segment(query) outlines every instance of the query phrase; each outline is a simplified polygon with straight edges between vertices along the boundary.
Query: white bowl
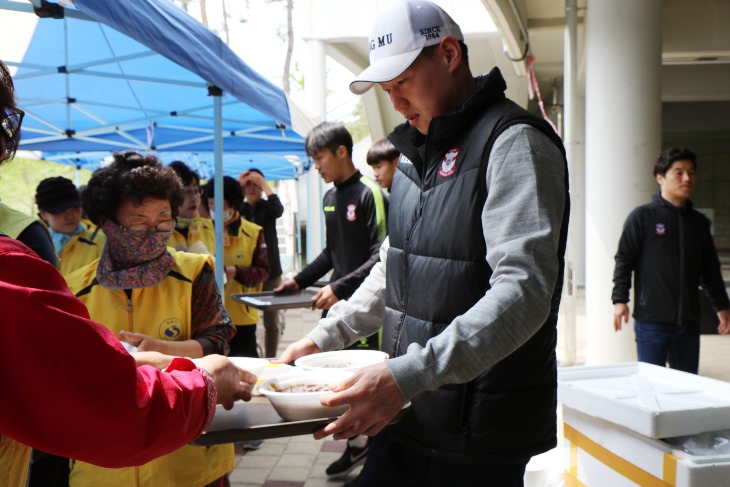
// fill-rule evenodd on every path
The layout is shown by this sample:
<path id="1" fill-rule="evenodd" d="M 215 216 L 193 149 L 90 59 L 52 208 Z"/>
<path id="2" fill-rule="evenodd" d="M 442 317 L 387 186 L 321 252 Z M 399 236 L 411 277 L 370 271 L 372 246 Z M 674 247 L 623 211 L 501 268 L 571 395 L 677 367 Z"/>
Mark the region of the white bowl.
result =
<path id="1" fill-rule="evenodd" d="M 262 373 L 265 367 L 269 365 L 270 361 L 267 359 L 248 357 L 228 357 L 229 360 L 235 365 L 240 368 L 248 371 L 255 375 L 257 379 Z M 254 388 L 255 384 L 253 385 L 247 385 L 248 389 L 251 390 Z"/>
<path id="2" fill-rule="evenodd" d="M 295 366 L 305 370 L 320 370 L 325 369 L 347 371 L 356 371 L 363 367 L 381 362 L 389 358 L 387 353 L 375 350 L 341 350 L 308 355 L 301 357 L 295 361 Z"/>
<path id="3" fill-rule="evenodd" d="M 298 369 L 294 367 L 287 364 L 281 364 L 272 362 L 265 366 L 262 372 L 258 377 L 257 384 L 254 388 L 252 392 L 253 396 L 259 396 L 263 395 L 258 391 L 258 386 L 266 380 L 270 378 L 279 376 L 287 374 L 292 371 L 298 371 Z"/>
<path id="4" fill-rule="evenodd" d="M 292 372 L 285 375 L 270 378 L 259 384 L 258 391 L 267 397 L 278 414 L 287 421 L 298 421 L 322 418 L 336 417 L 347 411 L 348 405 L 333 408 L 323 406 L 320 401 L 322 396 L 332 392 L 286 392 L 282 390 L 288 387 L 300 385 L 306 386 L 310 385 L 317 386 L 338 384 L 350 377 L 354 373 L 340 370 L 311 370 L 313 371 Z"/>

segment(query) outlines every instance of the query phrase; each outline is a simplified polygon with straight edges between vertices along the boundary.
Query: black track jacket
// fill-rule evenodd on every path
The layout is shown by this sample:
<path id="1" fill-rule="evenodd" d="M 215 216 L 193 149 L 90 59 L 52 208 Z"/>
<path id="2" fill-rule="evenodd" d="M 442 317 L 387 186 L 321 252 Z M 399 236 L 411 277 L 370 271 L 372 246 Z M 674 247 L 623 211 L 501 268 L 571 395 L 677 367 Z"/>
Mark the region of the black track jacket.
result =
<path id="1" fill-rule="evenodd" d="M 730 308 L 717 254 L 710 231 L 710 221 L 694 208 L 689 200 L 685 207 L 676 207 L 656 193 L 650 203 L 636 208 L 628 217 L 625 223 L 615 258 L 614 286 L 612 296 L 613 303 L 628 303 L 632 272 L 635 273 L 634 309 L 633 316 L 635 320 L 683 325 L 698 324 L 700 320 L 699 289 L 700 285 L 708 292 L 717 311 Z"/>

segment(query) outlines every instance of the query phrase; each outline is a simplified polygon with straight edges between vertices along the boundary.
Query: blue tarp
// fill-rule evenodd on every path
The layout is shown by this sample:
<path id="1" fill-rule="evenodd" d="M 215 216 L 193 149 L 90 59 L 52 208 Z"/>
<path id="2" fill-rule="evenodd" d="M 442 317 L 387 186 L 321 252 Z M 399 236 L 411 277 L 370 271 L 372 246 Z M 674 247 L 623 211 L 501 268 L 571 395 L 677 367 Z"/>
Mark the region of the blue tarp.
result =
<path id="1" fill-rule="evenodd" d="M 222 126 L 225 173 L 232 175 L 245 162 L 283 178 L 294 178 L 300 173 L 305 155 L 302 136 L 292 130 L 288 100 L 281 90 L 252 70 L 216 36 L 168 0 L 126 0 L 122 2 L 105 2 L 78 0 L 75 4 L 80 11 L 99 22 L 76 19 L 39 19 L 33 38 L 22 60 L 6 60 L 7 64 L 19 66 L 14 78 L 20 106 L 25 110 L 21 149 L 40 151 L 52 158 L 56 153 L 112 151 L 131 149 L 146 152 L 196 153 L 197 159 L 213 160 L 214 122 L 213 97 L 207 92 L 210 84 L 222 89 Z M 87 162 L 94 159 L 80 155 Z"/>
<path id="2" fill-rule="evenodd" d="M 305 157 L 303 138 L 291 128 L 291 110 L 282 91 L 255 73 L 219 39 L 193 18 L 167 0 L 77 0 L 76 6 L 82 15 L 75 11 L 61 19 L 40 18 L 30 44 L 22 60 L 5 59 L 6 64 L 19 67 L 14 79 L 19 105 L 25 112 L 20 149 L 41 151 L 49 157 L 56 153 L 131 150 L 146 152 L 214 152 L 215 209 L 217 258 L 215 265 L 217 285 L 223 289 L 222 175 L 224 171 L 223 153 L 244 153 L 252 159 L 257 154 L 280 157 L 291 170 L 290 158 Z M 0 8 L 24 11 L 17 3 L 0 0 Z M 273 173 L 272 168 L 262 164 L 254 164 L 266 173 Z"/>

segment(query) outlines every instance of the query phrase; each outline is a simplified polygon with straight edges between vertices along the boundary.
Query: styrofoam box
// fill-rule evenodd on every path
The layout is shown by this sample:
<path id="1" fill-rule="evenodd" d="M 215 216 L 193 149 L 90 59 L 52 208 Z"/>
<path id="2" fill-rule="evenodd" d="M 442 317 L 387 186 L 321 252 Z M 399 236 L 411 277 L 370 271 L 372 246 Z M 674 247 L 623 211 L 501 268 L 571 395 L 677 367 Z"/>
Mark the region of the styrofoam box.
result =
<path id="1" fill-rule="evenodd" d="M 577 486 L 604 487 L 664 486 L 695 487 L 730 486 L 730 455 L 694 456 L 673 448 L 663 441 L 646 437 L 619 425 L 584 414 L 569 407 L 563 406 L 565 485 L 569 487 Z"/>
<path id="2" fill-rule="evenodd" d="M 693 435 L 705 432 L 712 432 L 730 428 L 730 383 L 724 382 L 645 363 L 630 363 L 599 366 L 579 366 L 558 368 L 558 399 L 564 406 L 624 427 L 651 438 L 664 438 Z"/>

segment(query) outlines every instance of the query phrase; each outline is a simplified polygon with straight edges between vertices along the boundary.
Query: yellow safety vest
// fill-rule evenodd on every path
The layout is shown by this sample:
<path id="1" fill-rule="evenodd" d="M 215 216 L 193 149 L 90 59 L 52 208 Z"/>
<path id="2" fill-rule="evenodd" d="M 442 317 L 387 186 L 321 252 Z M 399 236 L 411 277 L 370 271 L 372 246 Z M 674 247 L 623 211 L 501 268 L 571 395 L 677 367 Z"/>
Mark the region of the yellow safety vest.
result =
<path id="1" fill-rule="evenodd" d="M 131 299 L 121 290 L 110 290 L 97 283 L 95 278 L 98 260 L 67 276 L 69 287 L 86 305 L 92 318 L 106 326 L 115 333 L 125 330 L 144 334 L 162 340 L 186 340 L 191 338 L 191 313 L 192 285 L 206 263 L 212 263 L 209 256 L 175 251 L 168 247 L 175 260 L 173 269 L 160 284 L 149 288 L 133 289 Z M 149 486 L 159 487 L 204 486 L 221 477 L 232 470 L 234 465 L 234 450 L 232 444 L 207 447 L 187 446 L 140 466 L 118 469 L 109 469 L 77 461 L 71 463 L 70 486 L 108 487 Z"/>
<path id="2" fill-rule="evenodd" d="M 260 226 L 241 218 L 241 224 L 237 236 L 229 236 L 231 245 L 224 249 L 224 266 L 251 266 L 259 235 L 262 230 Z M 227 280 L 224 291 L 225 296 L 224 305 L 235 325 L 257 325 L 259 314 L 256 308 L 247 306 L 230 298 L 231 294 L 259 292 L 263 289 L 263 283 L 253 287 L 245 286 L 234 279 Z"/>
<path id="3" fill-rule="evenodd" d="M 94 237 L 93 242 L 91 239 L 94 229 L 89 229 L 85 227 L 79 234 L 73 236 L 63 248 L 61 253 L 58 257 L 59 269 L 60 273 L 65 276 L 99 258 L 101 254 L 106 239 L 103 233 L 99 230 Z"/>
<path id="4" fill-rule="evenodd" d="M 0 230 L 11 238 L 15 239 L 29 226 L 33 223 L 38 222 L 42 224 L 44 229 L 48 229 L 41 220 L 30 216 L 19 211 L 15 210 L 0 202 Z"/>
<path id="5" fill-rule="evenodd" d="M 169 246 L 176 248 L 180 246 L 188 247 L 198 241 L 201 241 L 206 247 L 211 255 L 215 255 L 215 241 L 214 226 L 212 220 L 203 218 L 196 216 L 191 222 L 188 228 L 187 238 L 180 232 L 177 229 L 173 230 L 172 235 L 168 243 Z"/>
<path id="6" fill-rule="evenodd" d="M 16 441 L 6 436 L 2 435 L 0 438 L 0 485 L 11 487 L 25 487 L 26 483 L 31 453 L 31 448 Z"/>

